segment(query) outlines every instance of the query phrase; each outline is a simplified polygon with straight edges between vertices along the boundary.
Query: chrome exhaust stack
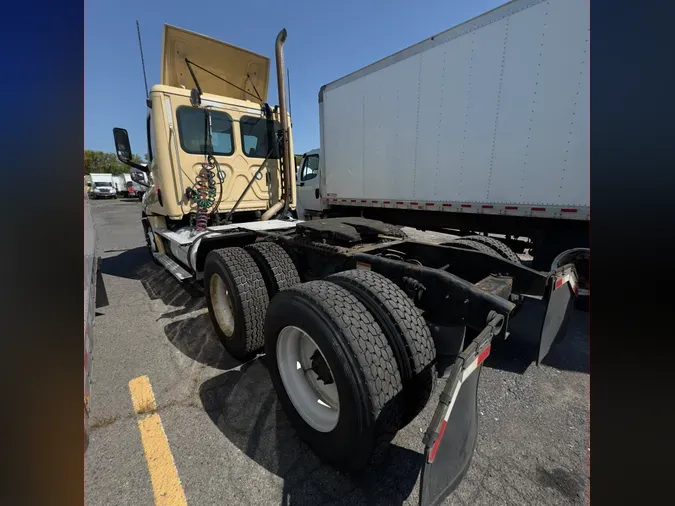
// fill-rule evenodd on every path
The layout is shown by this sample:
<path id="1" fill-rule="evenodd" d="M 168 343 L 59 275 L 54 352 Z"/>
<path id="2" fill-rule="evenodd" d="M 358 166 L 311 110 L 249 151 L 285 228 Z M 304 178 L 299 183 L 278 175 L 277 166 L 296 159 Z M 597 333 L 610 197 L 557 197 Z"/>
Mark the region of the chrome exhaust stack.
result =
<path id="1" fill-rule="evenodd" d="M 285 66 L 284 61 L 283 46 L 287 37 L 287 31 L 284 27 L 279 33 L 276 39 L 275 46 L 276 66 L 278 93 L 279 105 L 281 120 L 281 124 L 283 135 L 283 158 L 282 160 L 284 168 L 284 191 L 280 199 L 283 204 L 282 214 L 285 214 L 288 209 L 294 194 L 291 184 L 291 171 L 295 169 L 291 159 L 290 144 L 290 131 L 288 117 L 286 84 L 284 74 Z"/>

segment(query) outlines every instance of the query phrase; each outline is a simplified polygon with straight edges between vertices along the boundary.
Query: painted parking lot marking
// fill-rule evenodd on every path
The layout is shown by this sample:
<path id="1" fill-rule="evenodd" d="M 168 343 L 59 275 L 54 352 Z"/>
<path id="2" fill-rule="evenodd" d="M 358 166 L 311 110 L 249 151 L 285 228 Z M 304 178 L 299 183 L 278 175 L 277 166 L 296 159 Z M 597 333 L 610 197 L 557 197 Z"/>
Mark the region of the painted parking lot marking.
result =
<path id="1" fill-rule="evenodd" d="M 148 376 L 141 376 L 130 381 L 129 385 L 133 406 L 137 416 L 137 421 L 152 484 L 155 506 L 187 506 L 186 498 L 160 417 L 156 412 L 157 406 Z"/>

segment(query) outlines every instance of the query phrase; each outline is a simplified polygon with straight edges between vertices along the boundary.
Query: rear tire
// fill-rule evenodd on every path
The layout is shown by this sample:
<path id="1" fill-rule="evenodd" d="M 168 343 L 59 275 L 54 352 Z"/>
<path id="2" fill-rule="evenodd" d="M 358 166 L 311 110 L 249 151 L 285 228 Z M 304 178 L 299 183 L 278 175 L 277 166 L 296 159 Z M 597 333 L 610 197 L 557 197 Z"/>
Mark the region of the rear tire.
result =
<path id="1" fill-rule="evenodd" d="M 328 276 L 326 280 L 342 286 L 349 291 L 368 309 L 382 329 L 393 351 L 401 376 L 403 385 L 402 406 L 403 416 L 400 428 L 404 427 L 418 415 L 425 406 L 433 391 L 436 379 L 434 364 L 436 357 L 435 345 L 425 320 L 421 317 L 417 308 L 407 295 L 395 284 L 383 275 L 367 270 L 348 270 Z"/>
<path id="2" fill-rule="evenodd" d="M 265 322 L 265 351 L 271 378 L 284 410 L 301 437 L 321 459 L 344 471 L 362 470 L 373 459 L 381 455 L 395 434 L 400 422 L 399 402 L 395 399 L 402 389 L 400 374 L 387 339 L 369 311 L 350 293 L 340 286 L 322 280 L 305 283 L 280 292 L 271 301 Z M 299 368 L 292 363 L 289 371 L 287 352 L 296 348 L 285 346 L 285 332 L 305 333 L 315 345 L 324 359 L 324 378 L 327 365 L 337 393 L 337 417 L 334 427 L 319 430 L 313 426 L 317 424 L 298 398 L 301 389 L 294 384 L 306 378 L 304 382 L 321 381 L 317 373 L 301 364 Z"/>
<path id="3" fill-rule="evenodd" d="M 272 242 L 259 242 L 246 246 L 246 250 L 253 258 L 262 273 L 270 300 L 278 292 L 292 287 L 301 283 L 300 278 L 297 270 L 291 258 L 282 246 Z"/>
<path id="4" fill-rule="evenodd" d="M 504 243 L 497 239 L 490 237 L 478 235 L 472 235 L 461 238 L 464 240 L 469 240 L 483 244 L 484 244 L 496 252 L 500 256 L 517 264 L 522 264 L 522 262 L 516 253 Z"/>
<path id="5" fill-rule="evenodd" d="M 237 359 L 245 361 L 262 348 L 264 343 L 263 332 L 264 319 L 269 300 L 262 274 L 252 258 L 243 248 L 232 247 L 210 251 L 206 257 L 204 269 L 204 289 L 209 314 L 218 338 L 229 353 Z"/>
<path id="6" fill-rule="evenodd" d="M 463 246 L 467 249 L 478 251 L 492 256 L 501 257 L 496 251 L 484 244 L 472 240 L 464 239 L 456 239 L 448 243 L 443 244 L 449 246 Z"/>

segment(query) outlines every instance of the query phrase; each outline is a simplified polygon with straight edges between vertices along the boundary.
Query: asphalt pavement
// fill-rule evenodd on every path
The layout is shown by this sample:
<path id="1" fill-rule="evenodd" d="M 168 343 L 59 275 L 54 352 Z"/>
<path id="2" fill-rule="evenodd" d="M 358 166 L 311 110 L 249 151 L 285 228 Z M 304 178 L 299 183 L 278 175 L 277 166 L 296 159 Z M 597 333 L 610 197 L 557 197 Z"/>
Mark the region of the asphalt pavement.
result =
<path id="1" fill-rule="evenodd" d="M 418 504 L 423 445 L 420 441 L 436 406 L 435 398 L 410 425 L 398 433 L 384 462 L 357 477 L 344 475 L 321 463 L 298 437 L 281 409 L 262 359 L 243 364 L 228 355 L 216 338 L 198 288 L 183 286 L 153 262 L 145 249 L 138 200 L 92 201 L 102 261 L 101 270 L 110 305 L 99 309 L 95 318 L 91 394 L 90 441 L 85 460 L 87 505 L 136 505 L 175 504 L 156 495 L 153 488 L 163 476 L 149 470 L 156 463 L 142 431 L 130 392 L 129 381 L 146 376 L 152 386 L 158 416 L 188 505 L 385 505 Z M 479 437 L 472 465 L 458 489 L 444 502 L 448 505 L 557 505 L 589 503 L 589 371 L 588 314 L 574 311 L 566 339 L 555 348 L 540 367 L 523 358 L 530 355 L 527 342 L 538 323 L 541 309 L 533 301 L 513 320 L 513 333 L 521 341 L 494 350 L 481 374 L 479 390 Z"/>

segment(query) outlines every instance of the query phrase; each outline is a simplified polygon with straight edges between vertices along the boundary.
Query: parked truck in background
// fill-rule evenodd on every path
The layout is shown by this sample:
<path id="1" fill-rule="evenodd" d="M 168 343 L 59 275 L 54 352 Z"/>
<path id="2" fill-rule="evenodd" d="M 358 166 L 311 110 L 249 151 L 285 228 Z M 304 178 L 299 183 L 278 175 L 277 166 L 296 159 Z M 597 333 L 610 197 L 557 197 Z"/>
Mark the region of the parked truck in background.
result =
<path id="1" fill-rule="evenodd" d="M 319 92 L 320 148 L 306 153 L 297 174 L 298 218 L 360 216 L 430 230 L 451 231 L 459 235 L 500 234 L 516 252 L 526 245 L 516 238 L 529 238 L 534 269 L 546 270 L 573 260 L 582 276 L 582 289 L 588 290 L 589 227 L 590 223 L 589 144 L 589 8 L 587 0 L 515 0 L 323 86 Z"/>
<path id="2" fill-rule="evenodd" d="M 115 186 L 115 182 L 111 173 L 91 173 L 85 176 L 85 184 L 88 189 L 88 196 L 93 199 L 104 198 L 117 198 L 117 192 Z"/>
<path id="3" fill-rule="evenodd" d="M 149 187 L 143 199 L 141 221 L 149 254 L 179 281 L 203 284 L 207 307 L 216 334 L 228 353 L 244 362 L 264 350 L 274 389 L 291 423 L 316 454 L 340 470 L 359 471 L 381 455 L 398 430 L 410 423 L 432 398 L 436 409 L 422 440 L 424 455 L 420 491 L 420 505 L 439 504 L 459 483 L 469 467 L 477 439 L 477 399 L 479 375 L 493 340 L 507 339 L 510 319 L 526 295 L 542 299 L 545 313 L 534 356 L 538 363 L 563 336 L 578 282 L 572 264 L 540 272 L 524 266 L 505 244 L 467 241 L 441 245 L 408 239 L 398 226 L 353 216 L 300 222 L 292 217 L 296 204 L 295 169 L 291 122 L 288 114 L 283 49 L 287 30 L 279 32 L 275 46 L 279 107 L 267 104 L 269 58 L 172 26 L 165 26 L 160 84 L 152 87 L 147 102 L 148 166 L 135 163 L 126 129 L 112 130 L 119 160 L 149 175 Z M 439 373 L 444 378 L 442 395 L 432 396 Z"/>
<path id="4" fill-rule="evenodd" d="M 112 177 L 113 183 L 116 193 L 118 197 L 126 197 L 127 195 L 126 182 L 123 174 L 113 174 Z"/>

